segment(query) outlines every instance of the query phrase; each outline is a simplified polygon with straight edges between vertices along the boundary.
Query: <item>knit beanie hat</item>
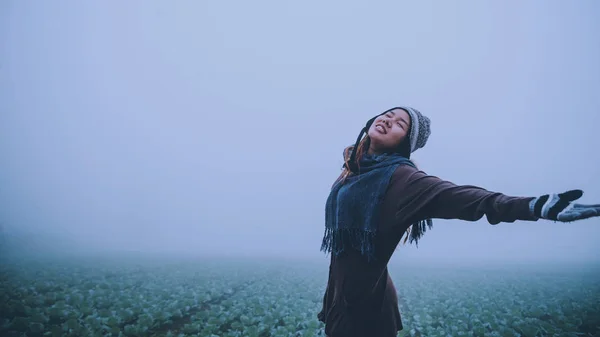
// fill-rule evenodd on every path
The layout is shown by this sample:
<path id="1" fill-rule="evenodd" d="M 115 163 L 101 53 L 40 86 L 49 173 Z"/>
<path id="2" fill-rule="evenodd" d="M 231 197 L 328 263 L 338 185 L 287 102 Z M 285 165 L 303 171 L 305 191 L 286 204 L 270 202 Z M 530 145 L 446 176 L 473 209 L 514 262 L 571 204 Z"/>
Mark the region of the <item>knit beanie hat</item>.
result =
<path id="1" fill-rule="evenodd" d="M 409 134 L 407 136 L 410 143 L 410 154 L 420 148 L 424 147 L 431 133 L 430 126 L 431 122 L 429 118 L 423 115 L 416 109 L 409 107 L 404 106 L 400 107 L 396 107 L 389 109 L 367 121 L 366 125 L 361 130 L 355 142 L 349 162 L 350 167 L 349 168 L 351 171 L 356 173 L 358 168 L 355 161 L 356 157 L 356 151 L 364 133 L 367 133 L 372 124 L 378 117 L 387 113 L 393 110 L 401 109 L 406 111 L 409 115 L 411 120 L 411 126 Z"/>
<path id="2" fill-rule="evenodd" d="M 430 126 L 431 123 L 429 118 L 423 115 L 417 110 L 413 108 L 409 107 L 398 107 L 401 109 L 405 110 L 409 115 L 411 119 L 410 142 L 411 153 L 415 151 L 420 148 L 424 147 L 431 133 Z M 398 109 L 399 108 L 395 108 L 391 110 Z"/>

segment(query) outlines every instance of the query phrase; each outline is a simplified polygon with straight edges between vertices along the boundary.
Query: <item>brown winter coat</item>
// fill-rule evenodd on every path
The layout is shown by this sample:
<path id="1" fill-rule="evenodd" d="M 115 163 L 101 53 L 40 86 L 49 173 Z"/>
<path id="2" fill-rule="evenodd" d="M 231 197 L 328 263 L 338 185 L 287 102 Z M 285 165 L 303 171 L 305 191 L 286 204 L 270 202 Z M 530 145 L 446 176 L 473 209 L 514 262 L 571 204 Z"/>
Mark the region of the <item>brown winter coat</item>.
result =
<path id="1" fill-rule="evenodd" d="M 512 197 L 473 186 L 458 186 L 452 183 L 427 174 L 409 165 L 400 165 L 393 174 L 382 205 L 382 215 L 375 243 L 377 262 L 367 263 L 365 258 L 355 251 L 346 252 L 337 257 L 332 254 L 329 270 L 329 277 L 321 311 L 318 315 L 318 319 L 325 323 L 325 334 L 330 337 L 394 337 L 403 328 L 400 315 L 396 290 L 388 272 L 387 264 L 406 230 L 414 222 L 428 218 L 453 219 L 476 221 L 486 216 L 489 223 L 512 222 L 519 220 L 532 221 L 538 220 L 529 211 L 529 202 L 534 198 L 528 197 Z"/>

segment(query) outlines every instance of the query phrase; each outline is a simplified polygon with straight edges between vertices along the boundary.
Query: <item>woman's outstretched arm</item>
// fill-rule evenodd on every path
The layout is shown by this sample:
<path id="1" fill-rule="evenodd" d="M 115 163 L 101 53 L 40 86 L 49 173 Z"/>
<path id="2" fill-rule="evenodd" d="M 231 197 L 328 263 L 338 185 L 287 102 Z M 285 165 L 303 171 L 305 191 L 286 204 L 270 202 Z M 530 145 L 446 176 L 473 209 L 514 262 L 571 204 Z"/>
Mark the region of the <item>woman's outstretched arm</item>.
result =
<path id="1" fill-rule="evenodd" d="M 395 203 L 396 217 L 396 223 L 412 222 L 429 218 L 450 219 L 456 219 L 468 221 L 476 221 L 485 216 L 490 224 L 497 224 L 501 222 L 513 222 L 518 220 L 529 221 L 535 221 L 540 218 L 533 213 L 531 206 L 534 197 L 522 197 L 508 196 L 501 193 L 489 191 L 480 187 L 468 185 L 457 185 L 453 183 L 425 173 L 412 167 L 406 165 L 398 167 L 391 180 L 386 199 Z"/>
<path id="2" fill-rule="evenodd" d="M 476 221 L 486 216 L 489 223 L 494 225 L 503 222 L 513 222 L 517 220 L 532 221 L 543 219 L 564 222 L 570 222 L 600 216 L 600 204 L 590 205 L 575 203 L 584 193 L 580 190 L 572 190 L 558 194 L 548 194 L 536 197 L 522 197 L 508 196 L 498 192 L 493 192 L 477 186 L 465 185 L 460 186 L 453 183 L 425 173 L 409 166 L 400 166 L 393 175 L 386 196 L 388 208 L 390 200 L 396 203 L 393 207 L 395 214 L 396 223 L 417 221 L 430 218 L 455 219 L 470 221 Z"/>

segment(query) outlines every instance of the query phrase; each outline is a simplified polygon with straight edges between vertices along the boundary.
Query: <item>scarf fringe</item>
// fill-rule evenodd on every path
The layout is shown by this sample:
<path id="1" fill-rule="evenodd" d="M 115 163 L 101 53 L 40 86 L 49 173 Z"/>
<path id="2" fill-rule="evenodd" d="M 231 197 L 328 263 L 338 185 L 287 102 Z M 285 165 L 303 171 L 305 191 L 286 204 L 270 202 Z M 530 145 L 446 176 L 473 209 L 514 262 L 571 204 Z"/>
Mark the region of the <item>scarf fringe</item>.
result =
<path id="1" fill-rule="evenodd" d="M 376 236 L 376 232 L 357 228 L 340 228 L 336 229 L 330 228 L 326 228 L 321 247 L 321 251 L 328 253 L 328 252 L 338 256 L 348 248 L 349 248 L 359 251 L 362 255 L 366 256 L 369 262 L 375 260 L 375 254 L 373 240 Z"/>
<path id="2" fill-rule="evenodd" d="M 330 228 L 326 228 L 321 246 L 321 251 L 339 256 L 343 252 L 349 247 L 350 248 L 361 252 L 361 254 L 366 256 L 369 262 L 375 260 L 375 253 L 373 241 L 376 236 L 376 232 L 357 228 L 340 228 L 336 229 Z M 432 219 L 426 219 L 413 224 L 410 231 L 409 238 L 409 244 L 414 242 L 418 249 L 418 241 L 428 229 L 432 229 L 433 225 Z"/>
<path id="3" fill-rule="evenodd" d="M 418 241 L 423 235 L 426 232 L 427 228 L 432 229 L 433 223 L 431 219 L 426 219 L 413 224 L 410 233 L 409 243 L 415 242 L 415 244 L 418 248 Z"/>

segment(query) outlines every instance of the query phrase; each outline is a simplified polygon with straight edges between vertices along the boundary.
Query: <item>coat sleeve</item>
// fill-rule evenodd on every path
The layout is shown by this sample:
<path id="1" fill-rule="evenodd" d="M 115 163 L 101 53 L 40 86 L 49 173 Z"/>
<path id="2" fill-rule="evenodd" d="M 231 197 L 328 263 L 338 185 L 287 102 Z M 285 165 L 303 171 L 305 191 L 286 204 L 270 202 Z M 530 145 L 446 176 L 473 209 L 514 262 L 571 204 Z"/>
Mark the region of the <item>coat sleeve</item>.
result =
<path id="1" fill-rule="evenodd" d="M 413 222 L 430 218 L 447 219 L 456 219 L 468 221 L 476 221 L 486 216 L 489 223 L 494 225 L 503 222 L 513 222 L 518 220 L 529 221 L 539 220 L 531 212 L 529 204 L 533 197 L 520 197 L 508 196 L 501 193 L 489 191 L 480 187 L 468 185 L 457 185 L 453 183 L 425 173 L 406 164 L 398 168 L 392 177 L 386 198 L 391 197 L 395 201 L 396 223 Z"/>

